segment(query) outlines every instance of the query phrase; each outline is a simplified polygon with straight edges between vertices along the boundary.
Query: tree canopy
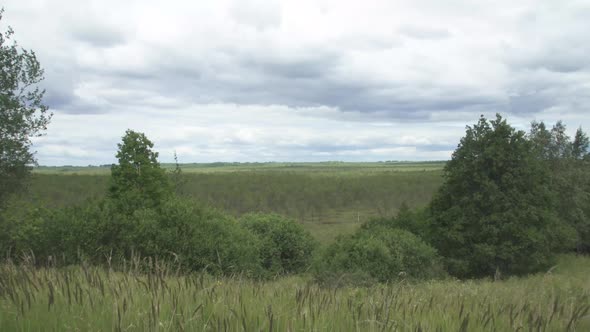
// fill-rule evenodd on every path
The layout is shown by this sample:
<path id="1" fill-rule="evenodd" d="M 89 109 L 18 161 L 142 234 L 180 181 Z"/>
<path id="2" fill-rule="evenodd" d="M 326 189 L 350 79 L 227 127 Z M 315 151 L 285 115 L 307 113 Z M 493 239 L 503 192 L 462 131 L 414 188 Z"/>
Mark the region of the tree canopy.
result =
<path id="1" fill-rule="evenodd" d="M 9 26 L 7 31 L 0 34 L 0 205 L 8 195 L 21 188 L 24 180 L 29 174 L 31 166 L 37 162 L 31 149 L 31 138 L 42 135 L 51 119 L 51 115 L 48 111 L 48 107 L 43 102 L 44 90 L 40 89 L 39 84 L 44 78 L 44 72 L 34 52 L 20 47 L 17 42 L 12 39 L 14 32 Z M 3 9 L 0 9 L 0 22 L 2 19 Z"/>
<path id="2" fill-rule="evenodd" d="M 590 252 L 590 164 L 589 139 L 580 127 L 576 130 L 573 141 L 566 133 L 566 126 L 559 120 L 549 131 L 543 122 L 533 122 L 528 136 L 531 141 L 538 156 L 546 165 L 549 170 L 551 191 L 556 195 L 556 211 L 561 220 L 576 230 L 575 247 L 578 252 Z"/>
<path id="3" fill-rule="evenodd" d="M 109 197 L 114 200 L 121 209 L 131 213 L 139 208 L 154 208 L 159 206 L 165 198 L 172 194 L 172 188 L 164 169 L 161 168 L 158 159 L 158 152 L 153 151 L 153 143 L 142 133 L 136 132 L 128 129 L 122 139 L 122 143 L 118 144 L 118 151 L 116 155 L 118 159 L 119 164 L 113 164 L 111 168 L 111 183 L 109 189 Z"/>
<path id="4" fill-rule="evenodd" d="M 534 147 L 534 140 L 529 140 L 525 132 L 515 130 L 498 114 L 496 119 L 489 121 L 482 116 L 477 124 L 467 127 L 466 133 L 444 170 L 445 182 L 433 199 L 430 206 L 432 218 L 432 241 L 446 261 L 447 268 L 451 274 L 462 277 L 490 276 L 498 271 L 509 274 L 521 274 L 535 271 L 549 266 L 557 249 L 568 244 L 574 238 L 572 229 L 560 221 L 556 212 L 556 196 L 550 185 L 550 172 Z M 566 153 L 553 149 L 549 149 L 548 153 Z M 557 127 L 555 137 L 560 138 L 557 134 L 562 129 Z M 543 133 L 538 139 L 547 139 Z"/>

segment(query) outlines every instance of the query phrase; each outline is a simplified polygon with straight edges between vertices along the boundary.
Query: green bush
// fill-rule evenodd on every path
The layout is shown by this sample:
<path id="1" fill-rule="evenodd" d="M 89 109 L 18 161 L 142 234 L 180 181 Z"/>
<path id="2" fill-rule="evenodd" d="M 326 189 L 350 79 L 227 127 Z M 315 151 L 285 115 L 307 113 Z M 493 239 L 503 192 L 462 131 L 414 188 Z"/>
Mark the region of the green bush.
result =
<path id="1" fill-rule="evenodd" d="M 347 280 L 367 282 L 375 281 L 384 282 L 402 279 L 426 279 L 440 277 L 443 273 L 436 250 L 427 244 L 418 237 L 407 231 L 380 225 L 373 225 L 372 227 L 359 229 L 355 234 L 338 238 L 336 242 L 327 247 L 314 266 L 314 272 L 317 280 L 327 284 L 338 285 Z"/>
<path id="2" fill-rule="evenodd" d="M 144 239 L 142 243 L 144 247 L 140 249 L 148 253 L 157 253 L 168 256 L 172 255 L 180 260 L 181 264 L 191 270 L 205 270 L 211 273 L 220 274 L 234 274 L 241 273 L 251 276 L 257 276 L 262 272 L 259 260 L 260 242 L 254 234 L 240 227 L 236 220 L 229 216 L 209 208 L 197 207 L 190 201 L 178 199 L 173 199 L 165 203 L 157 213 L 153 210 L 137 211 L 134 216 L 140 228 L 139 234 Z"/>
<path id="3" fill-rule="evenodd" d="M 276 214 L 268 214 L 257 213 L 244 215 L 240 220 L 240 224 L 246 229 L 252 232 L 258 236 L 261 242 L 261 259 L 262 265 L 270 274 L 284 274 L 301 272 L 307 268 L 311 262 L 312 253 L 316 245 L 315 241 L 309 233 L 299 224 L 292 220 Z"/>
<path id="4" fill-rule="evenodd" d="M 48 211 L 42 208 L 38 208 L 27 202 L 23 201 L 16 201 L 12 200 L 7 202 L 0 216 L 0 253 L 3 257 L 12 258 L 20 256 L 24 253 L 30 255 L 31 251 L 36 252 L 45 250 L 44 246 L 46 241 L 43 227 L 44 223 L 44 217 Z"/>
<path id="5" fill-rule="evenodd" d="M 361 228 L 368 230 L 377 227 L 381 227 L 396 228 L 408 231 L 417 236 L 427 243 L 431 242 L 432 233 L 431 230 L 429 210 L 425 208 L 409 209 L 406 203 L 402 203 L 396 216 L 388 218 L 375 218 L 361 225 Z"/>
<path id="6" fill-rule="evenodd" d="M 23 255 L 34 254 L 38 264 L 45 264 L 51 256 L 58 259 L 60 264 L 71 264 L 83 260 L 91 263 L 120 262 L 123 258 L 128 259 L 133 255 L 140 257 L 151 257 L 174 262 L 186 270 L 197 271 L 205 270 L 213 274 L 243 274 L 251 276 L 259 276 L 263 270 L 260 264 L 260 242 L 256 236 L 239 225 L 232 217 L 209 208 L 197 206 L 188 200 L 170 199 L 161 204 L 158 209 L 146 208 L 135 210 L 131 216 L 123 212 L 109 200 L 90 202 L 76 207 L 63 209 L 32 209 L 14 210 L 9 214 L 5 213 L 0 226 L 2 233 L 2 241 L 0 248 L 4 253 L 10 253 L 11 258 L 18 259 Z"/>

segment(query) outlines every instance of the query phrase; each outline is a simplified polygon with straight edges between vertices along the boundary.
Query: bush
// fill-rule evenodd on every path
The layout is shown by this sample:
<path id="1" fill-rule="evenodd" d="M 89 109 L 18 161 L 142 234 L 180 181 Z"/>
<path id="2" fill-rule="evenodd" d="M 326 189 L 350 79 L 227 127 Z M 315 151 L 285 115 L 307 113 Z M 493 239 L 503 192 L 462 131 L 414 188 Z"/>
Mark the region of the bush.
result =
<path id="1" fill-rule="evenodd" d="M 183 266 L 191 270 L 204 270 L 216 274 L 230 274 L 243 273 L 250 276 L 258 276 L 261 272 L 259 257 L 260 253 L 260 242 L 254 234 L 240 227 L 232 217 L 209 208 L 197 207 L 187 200 L 175 199 L 166 202 L 157 213 L 153 210 L 146 210 L 134 215 L 140 227 L 139 236 L 144 239 L 142 251 L 177 257 Z M 151 239 L 151 243 L 145 239 Z"/>
<path id="2" fill-rule="evenodd" d="M 48 212 L 46 209 L 38 208 L 27 202 L 10 200 L 5 206 L 0 215 L 0 255 L 10 258 L 14 258 L 25 253 L 29 256 L 31 251 L 37 252 L 40 251 L 45 251 L 45 236 L 43 228 L 44 217 Z"/>
<path id="3" fill-rule="evenodd" d="M 284 274 L 301 272 L 307 268 L 311 262 L 312 253 L 316 245 L 315 241 L 309 233 L 299 224 L 292 220 L 276 214 L 265 214 L 257 213 L 244 215 L 240 221 L 241 225 L 258 236 L 261 242 L 261 253 L 260 251 L 262 266 L 271 274 Z"/>
<path id="4" fill-rule="evenodd" d="M 431 232 L 430 217 L 429 210 L 425 208 L 420 208 L 412 210 L 404 203 L 400 207 L 396 216 L 389 218 L 379 218 L 373 219 L 363 224 L 360 228 L 368 230 L 377 227 L 381 227 L 396 228 L 408 231 L 413 234 L 416 235 L 424 241 L 430 244 L 432 235 Z"/>
<path id="5" fill-rule="evenodd" d="M 254 234 L 240 227 L 233 218 L 209 208 L 196 206 L 190 200 L 170 199 L 161 204 L 158 209 L 150 208 L 137 209 L 131 216 L 121 210 L 110 200 L 91 202 L 77 207 L 58 210 L 40 209 L 26 209 L 27 212 L 6 214 L 0 225 L 3 239 L 0 249 L 11 254 L 11 258 L 17 259 L 23 254 L 34 253 L 39 264 L 46 263 L 49 256 L 57 257 L 60 264 L 71 264 L 84 260 L 91 263 L 103 263 L 109 259 L 113 264 L 133 255 L 174 261 L 186 270 L 197 271 L 205 270 L 213 274 L 234 274 L 241 273 L 251 276 L 261 275 L 262 269 L 259 261 L 260 253 L 260 242 Z"/>
<path id="6" fill-rule="evenodd" d="M 314 267 L 316 279 L 322 283 L 334 285 L 339 285 L 344 281 L 361 281 L 365 283 L 372 281 L 386 282 L 402 279 L 427 279 L 443 276 L 442 270 L 436 250 L 408 231 L 379 225 L 375 225 L 368 228 L 362 228 L 353 235 L 339 237 L 336 242 L 329 246 L 319 258 Z"/>

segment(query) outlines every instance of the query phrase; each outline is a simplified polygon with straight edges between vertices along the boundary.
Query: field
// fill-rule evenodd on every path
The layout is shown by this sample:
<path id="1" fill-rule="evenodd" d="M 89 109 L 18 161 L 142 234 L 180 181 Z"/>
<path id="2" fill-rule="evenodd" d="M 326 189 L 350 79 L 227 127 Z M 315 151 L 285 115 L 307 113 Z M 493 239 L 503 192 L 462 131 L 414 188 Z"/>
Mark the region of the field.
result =
<path id="1" fill-rule="evenodd" d="M 330 242 L 339 234 L 351 232 L 363 222 L 375 217 L 386 217 L 395 215 L 400 205 L 405 202 L 411 207 L 424 206 L 442 181 L 441 172 L 444 162 L 403 162 L 357 163 L 324 162 L 315 163 L 182 164 L 183 182 L 178 190 L 180 194 L 208 204 L 237 216 L 250 212 L 273 212 L 288 216 L 302 223 L 322 243 Z M 39 167 L 31 181 L 28 199 L 32 199 L 37 204 L 55 207 L 71 206 L 88 200 L 103 197 L 108 187 L 110 171 L 109 167 Z M 174 165 L 164 165 L 167 169 L 172 169 Z"/>

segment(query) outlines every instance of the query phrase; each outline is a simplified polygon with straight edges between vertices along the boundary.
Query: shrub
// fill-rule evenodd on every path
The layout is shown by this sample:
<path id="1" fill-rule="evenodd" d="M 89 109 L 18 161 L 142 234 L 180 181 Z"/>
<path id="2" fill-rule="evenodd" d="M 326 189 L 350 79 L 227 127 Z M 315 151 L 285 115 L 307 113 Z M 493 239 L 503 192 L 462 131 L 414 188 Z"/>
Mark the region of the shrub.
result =
<path id="1" fill-rule="evenodd" d="M 442 270 L 436 250 L 408 231 L 375 224 L 372 228 L 360 228 L 354 235 L 339 237 L 335 243 L 327 247 L 314 266 L 315 278 L 323 283 L 339 285 L 342 280 L 350 279 L 357 280 L 372 280 L 382 282 L 392 281 L 400 279 L 425 279 L 438 277 L 443 275 Z"/>
<path id="2" fill-rule="evenodd" d="M 166 202 L 158 213 L 152 210 L 134 214 L 142 230 L 138 233 L 144 235 L 143 245 L 150 244 L 145 239 L 150 238 L 157 247 L 157 251 L 163 255 L 176 255 L 183 266 L 191 270 L 204 270 L 216 274 L 230 274 L 243 273 L 250 276 L 257 276 L 262 272 L 259 260 L 260 250 L 260 243 L 254 234 L 240 227 L 236 220 L 229 216 L 209 208 L 199 207 L 187 200 L 176 199 Z M 149 223 L 145 222 L 151 219 Z"/>
<path id="3" fill-rule="evenodd" d="M 361 225 L 361 229 L 370 229 L 383 226 L 385 227 L 402 229 L 408 231 L 413 234 L 416 235 L 424 241 L 430 244 L 432 235 L 431 232 L 430 217 L 429 210 L 425 208 L 409 209 L 407 205 L 404 202 L 400 207 L 396 216 L 388 218 L 379 218 L 373 219 Z"/>
<path id="4" fill-rule="evenodd" d="M 45 240 L 43 230 L 44 217 L 47 213 L 46 209 L 36 207 L 25 201 L 19 201 L 9 200 L 6 204 L 4 209 L 0 215 L 0 255 L 12 258 L 16 258 L 24 253 L 28 254 L 32 251 L 36 252 L 45 250 Z"/>
<path id="5" fill-rule="evenodd" d="M 7 241 L 2 243 L 0 247 L 4 252 L 10 251 L 12 258 L 17 258 L 24 253 L 34 252 L 38 263 L 46 263 L 48 256 L 59 257 L 59 263 L 66 264 L 76 263 L 82 259 L 92 263 L 103 263 L 107 260 L 116 263 L 124 258 L 129 259 L 133 255 L 174 261 L 186 270 L 197 271 L 205 270 L 213 274 L 232 274 L 241 273 L 251 276 L 261 275 L 262 268 L 259 261 L 260 253 L 260 242 L 254 234 L 240 227 L 236 220 L 229 216 L 206 207 L 200 207 L 187 200 L 172 199 L 162 202 L 158 209 L 150 208 L 137 209 L 131 216 L 107 199 L 99 202 L 92 202 L 76 207 L 57 210 L 41 209 L 27 209 L 26 212 L 14 214 L 4 219 L 0 226 Z"/>
<path id="6" fill-rule="evenodd" d="M 240 221 L 241 225 L 258 236 L 261 242 L 261 250 L 260 252 L 262 265 L 270 274 L 278 274 L 295 273 L 303 271 L 310 265 L 312 254 L 316 244 L 311 235 L 299 224 L 292 220 L 276 214 L 265 214 L 258 213 L 244 215 Z"/>

